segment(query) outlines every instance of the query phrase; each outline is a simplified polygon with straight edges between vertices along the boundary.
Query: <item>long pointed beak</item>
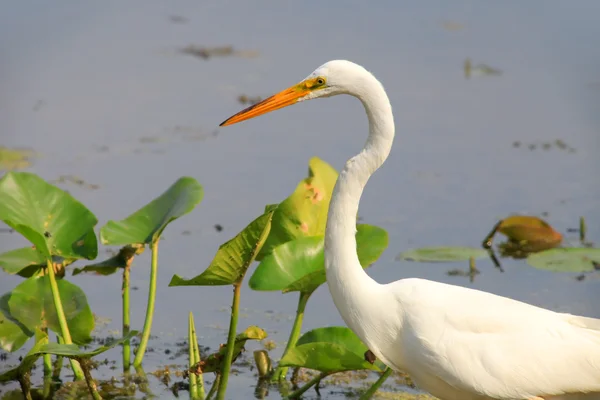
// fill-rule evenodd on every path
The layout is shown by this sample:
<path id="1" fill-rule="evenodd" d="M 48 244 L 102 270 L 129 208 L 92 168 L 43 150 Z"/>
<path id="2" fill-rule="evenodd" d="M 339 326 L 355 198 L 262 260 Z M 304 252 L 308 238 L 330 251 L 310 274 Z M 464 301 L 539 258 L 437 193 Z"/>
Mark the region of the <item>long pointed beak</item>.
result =
<path id="1" fill-rule="evenodd" d="M 237 113 L 220 124 L 220 126 L 226 126 L 259 116 L 266 113 L 294 104 L 301 98 L 311 91 L 302 85 L 297 84 L 274 95 Z"/>

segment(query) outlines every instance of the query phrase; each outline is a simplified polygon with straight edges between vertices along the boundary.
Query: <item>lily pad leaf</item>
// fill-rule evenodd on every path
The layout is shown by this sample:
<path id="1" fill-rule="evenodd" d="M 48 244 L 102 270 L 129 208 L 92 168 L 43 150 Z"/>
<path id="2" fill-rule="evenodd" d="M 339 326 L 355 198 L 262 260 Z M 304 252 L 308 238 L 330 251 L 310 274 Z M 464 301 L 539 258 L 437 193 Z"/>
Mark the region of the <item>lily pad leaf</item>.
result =
<path id="1" fill-rule="evenodd" d="M 97 255 L 97 241 L 93 228 L 97 222 L 96 217 L 85 206 L 63 190 L 46 182 L 35 174 L 24 172 L 9 172 L 0 179 L 0 219 L 20 233 L 32 243 L 40 253 L 46 257 L 57 255 L 65 258 L 86 259 L 94 259 Z"/>
<path id="2" fill-rule="evenodd" d="M 75 344 L 70 344 L 48 343 L 38 349 L 36 353 L 40 355 L 45 354 L 51 354 L 69 358 L 80 359 L 92 358 L 113 348 L 131 339 L 139 334 L 139 331 L 131 331 L 122 338 L 116 339 L 105 345 L 88 351 L 84 351 L 80 350 L 79 346 Z"/>
<path id="3" fill-rule="evenodd" d="M 37 360 L 41 355 L 37 352 L 43 347 L 48 344 L 48 335 L 37 329 L 35 333 L 36 339 L 36 343 L 23 358 L 18 366 L 10 370 L 0 374 L 0 383 L 19 380 L 19 377 L 26 373 L 29 373 Z"/>
<path id="4" fill-rule="evenodd" d="M 326 162 L 317 157 L 312 157 L 309 162 L 309 176 L 300 182 L 293 193 L 276 207 L 273 217 L 273 227 L 265 244 L 256 259 L 260 261 L 275 248 L 282 244 L 297 238 L 307 236 L 324 235 L 328 210 L 332 192 L 338 175 L 337 171 Z"/>
<path id="5" fill-rule="evenodd" d="M 249 286 L 255 290 L 281 290 L 285 292 L 298 291 L 309 293 L 313 291 L 326 281 L 324 266 L 324 243 L 323 236 L 310 236 L 296 239 L 279 246 L 268 256 L 264 258 L 255 271 L 249 281 Z M 358 224 L 356 237 L 358 258 L 364 268 L 369 267 L 379 258 L 388 245 L 388 233 L 383 229 L 375 226 L 364 224 Z"/>
<path id="6" fill-rule="evenodd" d="M 558 272 L 586 272 L 600 269 L 600 249 L 580 248 L 557 248 L 529 255 L 527 258 L 527 263 L 535 268 Z"/>
<path id="7" fill-rule="evenodd" d="M 103 244 L 112 245 L 123 245 L 139 243 L 149 244 L 158 239 L 168 224 L 174 220 L 192 211 L 197 204 L 201 202 L 203 195 L 203 187 L 192 177 L 183 177 L 178 180 L 161 195 L 128 217 L 120 221 L 109 221 L 101 230 L 101 240 Z"/>
<path id="8" fill-rule="evenodd" d="M 295 348 L 289 350 L 280 361 L 280 366 L 295 366 L 308 368 L 325 372 L 336 372 L 365 369 L 377 371 L 382 369 L 376 364 L 371 364 L 365 360 L 364 354 L 368 349 L 352 331 L 345 327 L 327 327 L 315 329 L 304 334 L 298 341 Z"/>
<path id="9" fill-rule="evenodd" d="M 17 286 L 10 292 L 0 298 L 0 305 L 2 313 L 13 320 L 17 321 L 31 332 L 43 326 L 45 322 L 50 329 L 60 335 L 61 331 L 52 295 L 48 276 L 29 278 Z M 67 280 L 56 280 L 64 312 L 73 342 L 80 344 L 88 343 L 91 339 L 90 334 L 94 327 L 95 321 L 84 292 L 78 287 Z"/>
<path id="10" fill-rule="evenodd" d="M 26 247 L 13 250 L 0 254 L 0 266 L 6 273 L 13 274 L 17 274 L 28 277 L 42 268 L 46 266 L 46 258 L 37 250 L 31 247 Z"/>
<path id="11" fill-rule="evenodd" d="M 397 255 L 396 260 L 402 260 L 424 262 L 446 262 L 465 261 L 471 258 L 480 259 L 489 257 L 489 253 L 485 249 L 477 248 L 455 246 L 453 247 L 447 247 L 441 246 L 439 247 L 427 247 L 416 249 L 407 250 Z"/>
<path id="12" fill-rule="evenodd" d="M 234 344 L 233 361 L 235 361 L 244 348 L 245 345 L 248 340 L 255 340 L 259 341 L 265 339 L 268 335 L 262 328 L 255 326 L 250 326 L 243 332 L 237 335 Z M 222 346 L 219 351 L 210 355 L 200 362 L 199 365 L 203 373 L 220 371 L 222 363 L 226 353 L 226 346 Z"/>
<path id="13" fill-rule="evenodd" d="M 273 211 L 269 211 L 251 222 L 248 226 L 232 239 L 221 245 L 210 265 L 202 274 L 190 279 L 184 279 L 177 275 L 173 276 L 169 286 L 194 286 L 227 285 L 233 284 L 239 282 L 244 276 L 247 270 L 264 244 L 272 225 L 271 222 L 273 215 Z"/>
<path id="14" fill-rule="evenodd" d="M 513 215 L 502 220 L 498 227 L 498 231 L 503 234 L 509 239 L 516 242 L 543 242 L 559 244 L 562 240 L 562 235 L 556 231 L 545 221 L 537 217 L 531 216 Z"/>

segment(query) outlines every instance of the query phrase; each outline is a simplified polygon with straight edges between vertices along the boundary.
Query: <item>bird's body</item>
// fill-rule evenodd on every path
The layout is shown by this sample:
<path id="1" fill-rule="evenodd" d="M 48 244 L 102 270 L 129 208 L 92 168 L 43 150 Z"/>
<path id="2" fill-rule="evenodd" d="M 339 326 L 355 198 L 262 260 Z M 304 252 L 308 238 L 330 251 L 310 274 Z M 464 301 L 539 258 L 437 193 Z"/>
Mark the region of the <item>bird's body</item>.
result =
<path id="1" fill-rule="evenodd" d="M 376 78 L 362 67 L 347 61 L 331 61 L 320 67 L 302 82 L 233 116 L 221 125 L 227 125 L 305 100 L 348 93 L 363 102 L 369 121 L 369 134 L 364 150 L 348 161 L 338 177 L 330 203 L 325 238 L 325 266 L 329 290 L 340 315 L 351 330 L 367 345 L 374 355 L 391 368 L 407 372 L 420 388 L 443 400 L 600 400 L 600 320 L 559 313 L 481 291 L 416 278 L 404 279 L 382 285 L 368 276 L 360 265 L 356 251 L 356 216 L 361 195 L 369 178 L 383 163 L 391 151 L 395 130 L 391 106 L 383 87 Z"/>

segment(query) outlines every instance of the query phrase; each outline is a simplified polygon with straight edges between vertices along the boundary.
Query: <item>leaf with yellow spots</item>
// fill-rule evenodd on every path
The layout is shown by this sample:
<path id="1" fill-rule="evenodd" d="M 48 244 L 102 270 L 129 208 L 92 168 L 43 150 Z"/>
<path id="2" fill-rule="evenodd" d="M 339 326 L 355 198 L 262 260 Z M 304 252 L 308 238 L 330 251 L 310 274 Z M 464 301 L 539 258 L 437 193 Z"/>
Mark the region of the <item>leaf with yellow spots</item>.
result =
<path id="1" fill-rule="evenodd" d="M 277 206 L 273 215 L 271 231 L 267 240 L 257 258 L 258 261 L 272 252 L 274 248 L 282 244 L 300 237 L 322 235 L 324 234 L 331 195 L 338 175 L 337 171 L 329 164 L 317 157 L 312 157 L 309 162 L 309 175 L 298 184 L 294 192 Z"/>

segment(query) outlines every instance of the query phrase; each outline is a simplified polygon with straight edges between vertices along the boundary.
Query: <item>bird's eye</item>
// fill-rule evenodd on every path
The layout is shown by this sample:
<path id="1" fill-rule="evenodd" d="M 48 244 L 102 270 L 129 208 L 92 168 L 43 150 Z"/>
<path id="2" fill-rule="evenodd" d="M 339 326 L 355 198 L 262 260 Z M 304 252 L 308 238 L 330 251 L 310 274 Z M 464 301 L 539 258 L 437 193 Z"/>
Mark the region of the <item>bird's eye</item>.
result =
<path id="1" fill-rule="evenodd" d="M 325 79 L 321 77 L 318 77 L 316 81 L 318 85 L 323 85 L 325 83 Z"/>

